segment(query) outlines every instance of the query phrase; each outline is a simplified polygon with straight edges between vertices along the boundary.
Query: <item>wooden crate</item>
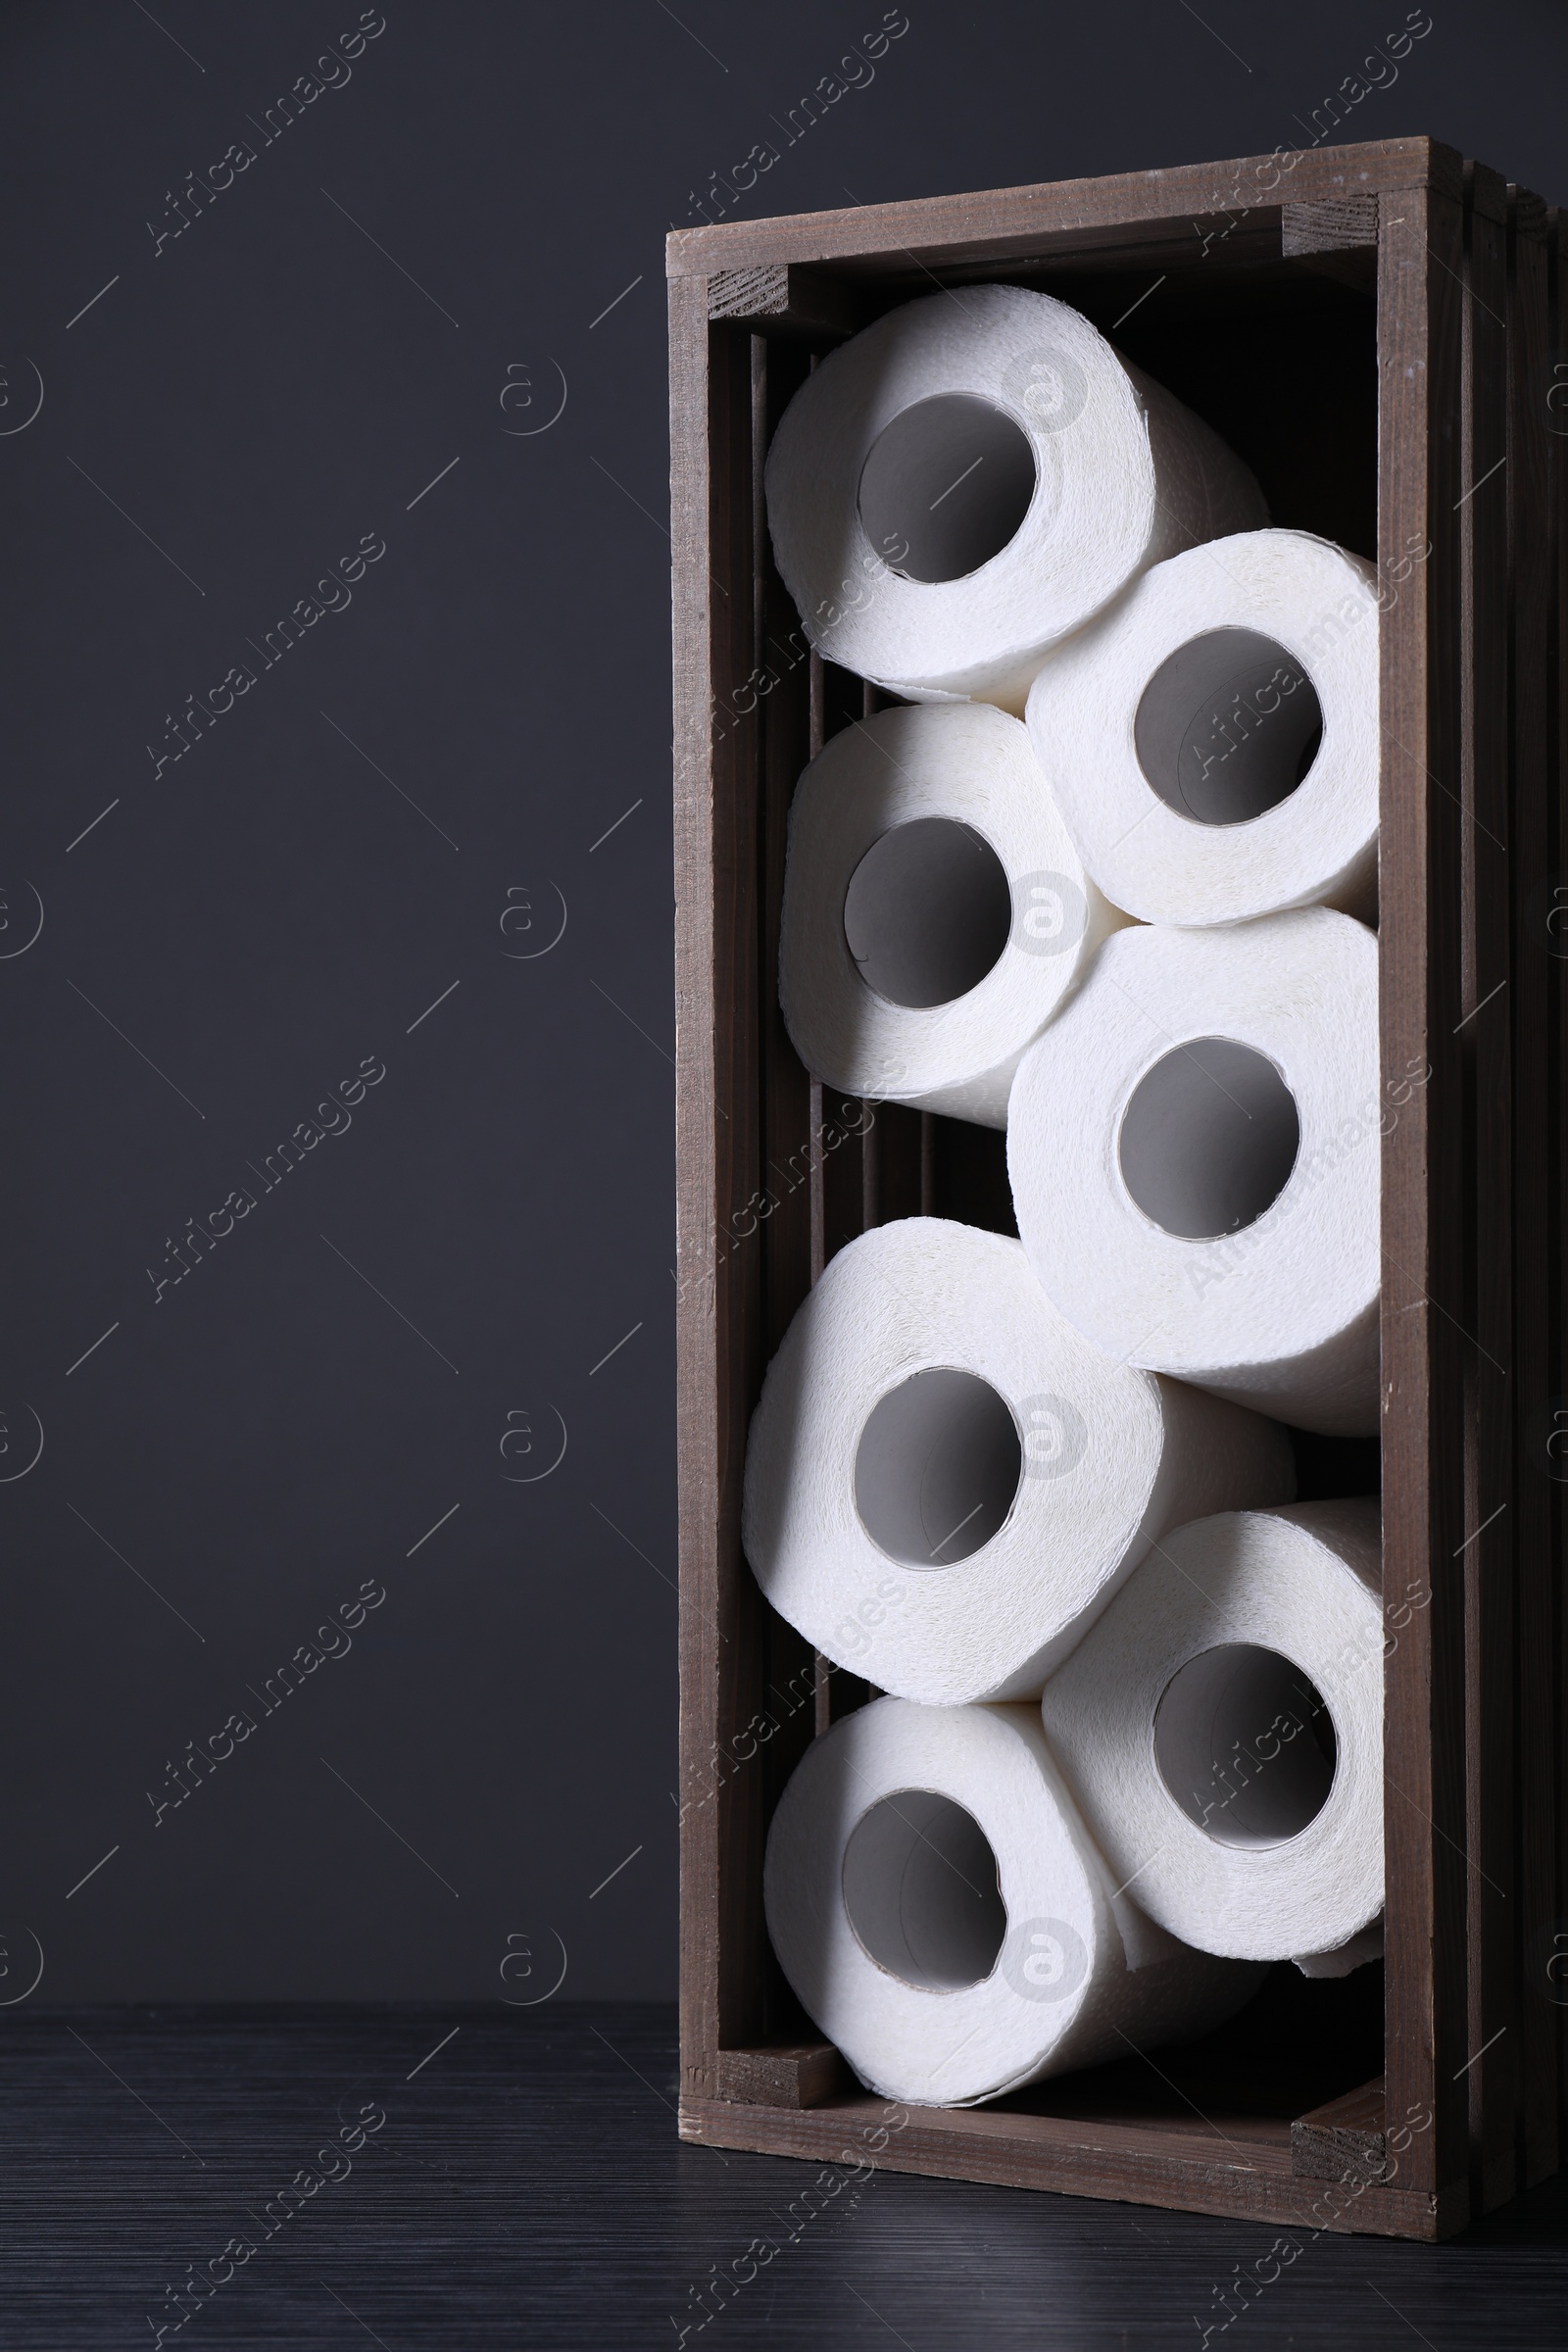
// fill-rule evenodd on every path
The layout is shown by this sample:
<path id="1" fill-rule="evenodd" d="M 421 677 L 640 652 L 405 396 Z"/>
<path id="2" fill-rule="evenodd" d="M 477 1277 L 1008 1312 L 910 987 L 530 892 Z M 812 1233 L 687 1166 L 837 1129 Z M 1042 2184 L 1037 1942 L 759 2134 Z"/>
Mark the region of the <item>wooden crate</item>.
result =
<path id="1" fill-rule="evenodd" d="M 1036 2187 L 1292 2224 L 1438 2239 L 1555 2169 L 1567 2052 L 1568 1891 L 1563 1886 L 1561 1538 L 1568 1429 L 1562 1350 L 1563 976 L 1568 931 L 1559 646 L 1568 619 L 1562 506 L 1568 368 L 1555 361 L 1562 227 L 1540 200 L 1426 138 L 685 230 L 670 237 L 678 1046 L 683 2135 L 711 2143 Z M 738 1540 L 745 1432 L 766 1363 L 825 1259 L 866 1225 L 923 1210 L 1008 1229 L 1001 1138 L 940 1118 L 840 1101 L 798 1063 L 781 1024 L 774 982 L 787 807 L 798 773 L 829 733 L 877 705 L 870 689 L 810 656 L 769 555 L 760 482 L 768 434 L 816 355 L 895 304 L 967 278 L 1045 287 L 1083 311 L 1251 463 L 1278 523 L 1312 529 L 1379 561 L 1382 581 L 1381 1013 L 1386 1101 L 1382 1211 L 1388 1962 L 1333 1985 L 1275 1972 L 1254 2009 L 1200 2046 L 1054 2080 L 977 2110 L 899 2110 L 863 2093 L 801 2013 L 769 1951 L 760 1897 L 769 1811 L 806 1743 L 866 1690 L 811 1653 L 760 1598 Z M 1301 1446 L 1303 1494 L 1375 1486 L 1377 1449 Z"/>

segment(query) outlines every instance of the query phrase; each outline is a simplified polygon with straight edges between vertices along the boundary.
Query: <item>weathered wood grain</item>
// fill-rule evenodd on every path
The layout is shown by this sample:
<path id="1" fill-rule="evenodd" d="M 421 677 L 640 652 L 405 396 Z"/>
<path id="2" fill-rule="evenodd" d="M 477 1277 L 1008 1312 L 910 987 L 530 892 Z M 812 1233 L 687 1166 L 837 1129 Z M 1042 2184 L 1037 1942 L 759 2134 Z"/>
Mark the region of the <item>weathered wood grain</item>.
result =
<path id="1" fill-rule="evenodd" d="M 710 2144 L 799 2156 L 820 2163 L 870 2164 L 877 2169 L 975 2180 L 1289 2225 L 1304 2232 L 1358 2231 L 1437 2241 L 1462 2227 L 1469 2207 L 1464 2188 L 1441 2196 L 1388 2181 L 1320 2180 L 1292 2174 L 1289 2126 L 1264 2127 L 1226 2115 L 1211 2130 L 1162 2119 L 1104 2123 L 984 2109 L 909 2109 L 860 2092 L 801 2112 L 716 2101 L 684 2101 L 679 2115 L 682 2137 Z"/>
<path id="2" fill-rule="evenodd" d="M 1281 209 L 1281 251 L 1286 259 L 1377 245 L 1377 196 L 1368 194 L 1299 203 L 1286 203 Z"/>
<path id="3" fill-rule="evenodd" d="M 1385 2085 L 1381 2078 L 1291 2123 L 1291 2168 L 1297 2178 L 1371 2182 L 1384 2180 L 1390 2169 L 1386 2117 Z"/>
<path id="4" fill-rule="evenodd" d="M 1423 136 L 1314 150 L 1284 150 L 1273 156 L 780 218 L 721 223 L 675 232 L 667 241 L 669 274 L 706 276 L 722 270 L 787 263 L 832 262 L 846 275 L 961 271 L 965 267 L 1024 260 L 1032 254 L 1114 251 L 1119 262 L 1202 260 L 1204 250 L 1196 222 L 1235 223 L 1229 243 L 1246 240 L 1260 254 L 1278 256 L 1282 205 L 1342 200 L 1418 183 L 1459 199 L 1462 164 L 1456 152 Z"/>
<path id="5" fill-rule="evenodd" d="M 755 335 L 808 341 L 813 344 L 849 335 L 859 322 L 859 306 L 846 285 L 806 269 L 783 264 L 765 264 L 737 270 L 721 270 L 709 279 L 709 319 L 745 323 Z"/>
<path id="6" fill-rule="evenodd" d="M 743 2104 L 801 2109 L 816 2107 L 852 2088 L 852 2079 L 837 2048 L 818 2039 L 813 2041 L 719 2051 L 717 2066 L 718 2092 L 722 2099 Z"/>

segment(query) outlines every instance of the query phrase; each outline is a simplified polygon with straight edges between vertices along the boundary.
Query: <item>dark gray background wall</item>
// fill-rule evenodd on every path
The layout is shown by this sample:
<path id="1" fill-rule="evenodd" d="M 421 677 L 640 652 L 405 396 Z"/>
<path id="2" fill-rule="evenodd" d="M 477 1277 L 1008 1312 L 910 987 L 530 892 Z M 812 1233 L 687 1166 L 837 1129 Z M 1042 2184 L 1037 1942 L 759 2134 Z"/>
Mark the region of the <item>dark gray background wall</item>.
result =
<path id="1" fill-rule="evenodd" d="M 662 234 L 709 213 L 788 211 L 1250 153 L 1310 138 L 1310 115 L 1407 16 L 1399 0 L 1297 8 L 1160 0 L 1115 10 L 907 0 L 907 30 L 803 136 L 788 116 L 885 12 L 807 0 L 776 10 L 625 0 L 595 10 L 391 0 L 363 47 L 357 6 L 10 3 L 0 26 L 4 694 L 0 707 L 0 2000 L 23 1997 L 42 1956 L 47 1998 L 531 1997 L 569 1960 L 571 1991 L 602 1996 L 672 1992 L 675 1941 L 670 928 Z M 1431 130 L 1557 200 L 1568 196 L 1568 22 L 1555 6 L 1431 3 L 1432 29 L 1349 117 L 1347 137 Z M 222 1749 L 231 1716 L 256 1727 L 176 1804 L 188 1742 Z M 704 192 L 768 142 L 779 160 L 740 201 Z M 268 1680 L 306 1643 L 335 1649 L 269 1711 Z M 285 129 L 274 102 L 332 76 Z"/>

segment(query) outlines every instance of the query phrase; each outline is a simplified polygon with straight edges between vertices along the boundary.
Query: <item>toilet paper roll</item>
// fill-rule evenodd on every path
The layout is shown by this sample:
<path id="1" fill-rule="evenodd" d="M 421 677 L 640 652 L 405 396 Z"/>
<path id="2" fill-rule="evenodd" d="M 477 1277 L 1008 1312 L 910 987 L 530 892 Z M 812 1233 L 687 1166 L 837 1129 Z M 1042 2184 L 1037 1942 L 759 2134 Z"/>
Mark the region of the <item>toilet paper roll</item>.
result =
<path id="1" fill-rule="evenodd" d="M 1009 1098 L 1008 1167 L 1020 1233 L 1038 1280 L 1072 1323 L 1113 1356 L 1175 1375 L 1308 1430 L 1368 1435 L 1378 1428 L 1379 1134 L 1376 939 L 1361 923 L 1332 910 L 1312 907 L 1223 930 L 1128 927 L 1106 940 L 1079 991 L 1023 1057 Z"/>
<path id="2" fill-rule="evenodd" d="M 1205 424 L 1123 360 L 1084 317 L 1052 297 L 1017 287 L 980 284 L 918 300 L 888 314 L 822 361 L 792 399 L 771 441 L 764 482 L 775 558 L 810 639 L 823 656 L 912 700 L 981 698 L 1017 710 L 1047 651 L 1100 610 L 1144 567 L 1206 538 L 1261 526 L 1267 512 L 1253 476 Z"/>
<path id="3" fill-rule="evenodd" d="M 1246 2003 L 1260 1973 L 1196 1953 L 1154 1928 L 1114 1886 L 1053 1762 L 1032 1706 L 923 1708 L 886 1697 L 848 1715 L 812 1744 L 785 1789 L 770 1828 L 764 1870 L 764 1907 L 774 1950 L 806 2012 L 873 2091 L 923 2105 L 967 2105 L 1048 2076 L 1209 2031 Z"/>
<path id="4" fill-rule="evenodd" d="M 1332 1974 L 1377 1954 L 1383 1891 L 1382 1611 L 1379 1512 L 1376 1500 L 1348 1500 L 1214 1516 L 1169 1534 L 1045 1690 L 1042 1714 L 1049 1743 L 1114 1875 L 1166 1931 L 1206 1951 L 1256 1960 L 1300 1956 L 1308 1975 Z"/>
<path id="5" fill-rule="evenodd" d="M 822 1653 L 896 1694 L 934 1705 L 1031 1696 L 1146 1552 L 1170 1527 L 1208 1511 L 1289 1499 L 1296 1490 L 1289 1440 L 1273 1422 L 1107 1358 L 1063 1320 L 1038 1289 L 1016 1241 L 942 1220 L 908 1218 L 866 1233 L 839 1252 L 798 1311 L 769 1368 L 749 1436 L 743 1505 L 743 1545 L 766 1598 Z"/>
<path id="6" fill-rule="evenodd" d="M 1378 805 L 1378 608 L 1374 567 L 1324 541 L 1297 531 L 1265 530 L 1217 540 L 1153 566 L 1119 603 L 1054 655 L 1037 676 L 1026 707 L 1033 745 L 1086 866 L 1108 897 L 1146 922 L 1214 926 L 1320 902 L 1369 919 L 1375 911 Z"/>
<path id="7" fill-rule="evenodd" d="M 791 808 L 779 958 L 780 1001 L 791 1038 L 808 1068 L 850 1095 L 896 1101 L 997 1127 L 1005 1125 L 1007 1093 L 1021 1054 L 1081 976 L 1101 939 L 1122 919 L 1090 882 L 1043 781 L 1022 723 L 988 705 L 892 708 L 833 737 L 801 777 Z"/>

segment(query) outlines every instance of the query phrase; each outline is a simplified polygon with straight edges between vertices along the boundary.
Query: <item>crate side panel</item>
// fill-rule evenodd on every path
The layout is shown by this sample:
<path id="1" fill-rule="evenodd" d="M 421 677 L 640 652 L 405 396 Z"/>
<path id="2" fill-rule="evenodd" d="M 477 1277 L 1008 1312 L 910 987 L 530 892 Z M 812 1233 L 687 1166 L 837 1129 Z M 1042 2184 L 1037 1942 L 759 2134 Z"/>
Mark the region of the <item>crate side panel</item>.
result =
<path id="1" fill-rule="evenodd" d="M 1047 2117 L 1020 2117 L 979 2109 L 949 2111 L 905 2108 L 863 2096 L 802 2111 L 705 2102 L 682 2105 L 681 2135 L 710 2144 L 773 2153 L 832 2165 L 869 2164 L 879 2169 L 1101 2198 L 1289 2226 L 1312 2239 L 1325 2232 L 1362 2232 L 1434 2241 L 1462 2227 L 1468 2209 L 1464 2188 L 1436 2195 L 1403 2186 L 1400 2157 L 1392 2157 L 1390 2177 L 1379 2181 L 1307 2180 L 1291 2174 L 1289 2127 L 1223 2139 L 1194 2127 L 1146 2124 L 1082 2126 Z M 1406 2163 L 1415 2145 L 1396 2131 Z"/>
<path id="2" fill-rule="evenodd" d="M 1483 166 L 1471 170 L 1466 227 L 1461 529 L 1464 719 L 1460 778 L 1465 922 L 1460 1041 L 1468 1085 L 1465 1184 L 1469 1201 L 1465 1328 L 1474 1337 L 1466 1366 L 1464 1546 L 1468 1945 L 1467 2048 L 1477 2053 L 1466 2074 L 1472 2197 L 1478 2212 L 1512 2193 L 1518 2065 L 1517 1975 L 1514 1958 L 1513 1611 L 1518 1515 L 1515 1505 L 1512 1255 L 1509 795 L 1507 788 L 1507 384 L 1505 187 Z"/>
<path id="3" fill-rule="evenodd" d="M 735 1214 L 755 1190 L 759 1142 L 755 728 L 714 724 L 715 699 L 753 666 L 749 336 L 708 325 L 704 285 L 671 287 L 673 586 L 675 617 L 677 1106 L 677 1401 L 681 1580 L 682 2008 L 684 2080 L 709 2093 L 719 2037 L 760 2032 L 761 1801 L 758 1776 L 729 1774 L 725 1763 L 762 1690 L 766 1653 L 765 1609 L 740 1559 L 739 1510 L 746 1420 L 760 1328 L 760 1257 L 738 1244 Z"/>
<path id="4" fill-rule="evenodd" d="M 1380 1045 L 1384 1075 L 1421 1074 L 1422 1083 L 1383 1116 L 1382 1403 L 1386 1592 L 1432 1592 L 1385 1661 L 1387 2077 L 1390 2118 L 1430 2113 L 1434 2127 L 1411 2146 L 1412 2186 L 1431 2192 L 1465 2172 L 1467 2119 L 1459 2069 L 1466 2057 L 1463 1698 L 1463 1078 L 1457 1033 L 1462 963 L 1457 781 L 1460 773 L 1460 307 L 1463 262 L 1462 208 L 1451 197 L 1414 186 L 1383 196 L 1379 239 L 1380 564 L 1387 583 L 1409 548 L 1431 549 L 1396 604 L 1385 599 L 1381 630 Z"/>
<path id="5" fill-rule="evenodd" d="M 1552 2010 L 1557 2034 L 1559 2157 L 1568 2139 L 1568 1855 L 1560 1828 L 1568 1819 L 1568 1620 L 1563 1572 L 1568 1543 L 1568 1087 L 1562 1077 L 1568 1053 L 1568 378 L 1564 343 L 1568 330 L 1568 215 L 1551 215 L 1550 278 L 1551 368 L 1542 395 L 1548 434 L 1552 543 L 1550 700 L 1551 871 L 1533 913 L 1532 929 L 1548 965 L 1550 1065 L 1556 1077 L 1548 1120 L 1552 1157 L 1549 1245 L 1545 1275 L 1554 1307 L 1551 1391 L 1528 1430 L 1531 1468 L 1547 1478 L 1552 1493 L 1552 1556 L 1555 1608 L 1552 1647 L 1556 1678 L 1553 1763 L 1559 1829 L 1553 1910 L 1548 1920 L 1526 1923 L 1525 2000 L 1544 2000 Z"/>
<path id="6" fill-rule="evenodd" d="M 1557 1823 L 1551 1756 L 1553 1728 L 1551 1507 L 1548 1488 L 1526 1457 L 1529 1409 L 1550 1390 L 1550 1342 L 1545 1268 L 1550 1219 L 1547 1111 L 1554 1075 L 1548 1056 L 1546 969 L 1528 929 L 1530 907 L 1549 867 L 1546 675 L 1550 589 L 1546 454 L 1542 404 L 1546 358 L 1547 251 L 1545 206 L 1524 190 L 1509 189 L 1507 508 L 1509 531 L 1511 862 L 1515 894 L 1511 1005 L 1514 1064 L 1515 1386 L 1520 1399 L 1517 1479 L 1517 1836 L 1516 1966 L 1523 1971 L 1529 1924 L 1549 1917 L 1554 1893 Z M 1557 2169 L 1553 2018 L 1538 2000 L 1520 2008 L 1520 2180 L 1527 2186 Z"/>
<path id="7" fill-rule="evenodd" d="M 675 232 L 667 241 L 667 271 L 698 274 L 774 264 L 823 262 L 890 274 L 1020 259 L 1046 247 L 1089 251 L 1113 247 L 1124 260 L 1136 251 L 1154 261 L 1201 262 L 1208 250 L 1194 222 L 1229 223 L 1231 244 L 1250 236 L 1260 252 L 1279 256 L 1282 205 L 1333 201 L 1427 183 L 1460 196 L 1462 161 L 1454 151 L 1424 136 L 1302 150 L 1222 162 L 716 225 Z"/>
<path id="8" fill-rule="evenodd" d="M 713 913 L 710 882 L 713 850 L 710 677 L 708 339 L 706 284 L 695 279 L 669 288 L 674 772 L 677 1230 L 676 1350 L 680 1607 L 681 2034 L 684 2086 L 693 2093 L 712 2091 L 716 2039 L 715 1944 L 712 1898 L 718 1873 L 716 1810 L 708 1802 L 709 1755 L 716 1743 L 718 1646 L 711 1634 L 716 1604 L 716 1400 L 718 1374 L 716 1298 L 710 1267 L 717 1171 L 712 1067 L 715 1044 Z"/>
<path id="9" fill-rule="evenodd" d="M 758 1194 L 742 1221 L 754 1234 L 762 1268 L 758 1384 L 811 1284 L 812 1084 L 790 1040 L 780 1008 L 777 974 L 790 803 L 810 749 L 810 653 L 773 560 L 765 515 L 764 466 L 773 428 L 810 367 L 804 342 L 754 336 L 752 343 L 752 534 L 755 665 L 744 689 L 732 697 L 737 724 L 753 710 L 760 741 L 757 900 L 759 963 L 755 978 L 762 1090 Z M 816 1662 L 811 1646 L 769 1607 L 763 1691 L 738 1741 L 737 1768 L 760 1776 L 763 1830 L 814 1729 Z M 812 2031 L 764 1939 L 762 2004 L 771 2039 L 810 2034 Z"/>

